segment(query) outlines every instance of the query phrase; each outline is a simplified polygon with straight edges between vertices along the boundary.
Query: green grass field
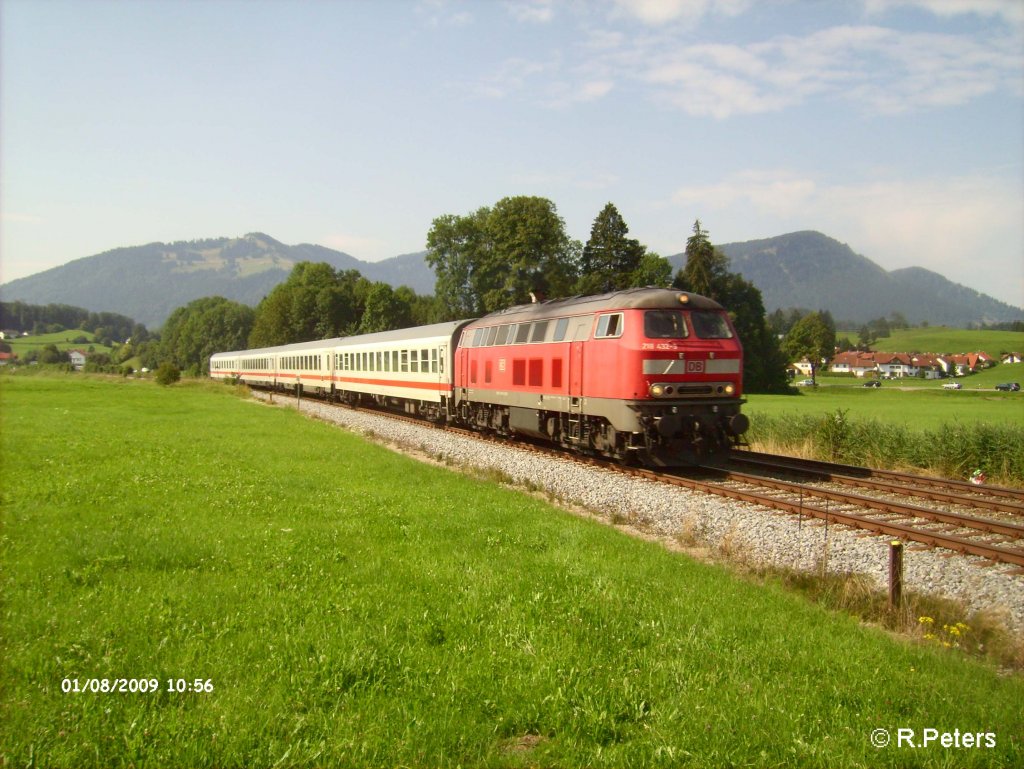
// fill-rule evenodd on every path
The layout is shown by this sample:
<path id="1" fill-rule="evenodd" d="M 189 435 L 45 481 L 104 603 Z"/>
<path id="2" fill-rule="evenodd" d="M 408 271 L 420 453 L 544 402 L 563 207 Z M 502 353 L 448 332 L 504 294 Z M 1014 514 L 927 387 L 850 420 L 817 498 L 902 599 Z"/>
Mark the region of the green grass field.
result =
<path id="1" fill-rule="evenodd" d="M 40 350 L 51 343 L 62 351 L 77 349 L 87 350 L 89 346 L 93 346 L 95 351 L 109 353 L 111 348 L 98 343 L 93 333 L 75 329 L 70 329 L 64 331 L 34 336 L 20 337 L 6 341 L 11 347 L 13 352 L 20 358 L 24 358 L 25 354 L 31 350 Z M 84 336 L 88 342 L 77 342 L 71 341 Z"/>
<path id="2" fill-rule="evenodd" d="M 1024 680 L 944 649 L 894 638 L 772 586 L 764 587 L 552 508 L 538 499 L 411 460 L 288 410 L 266 408 L 233 396 L 226 387 L 191 385 L 162 388 L 139 380 L 0 375 L 3 612 L 0 630 L 0 765 L 69 767 L 572 766 L 1007 766 L 1024 764 Z M 156 692 L 63 692 L 92 679 L 156 680 Z M 178 680 L 203 682 L 210 692 L 167 691 Z M 875 729 L 888 729 L 891 745 L 876 749 L 870 740 Z M 982 747 L 962 747 L 965 733 L 982 733 Z M 920 745 L 899 744 L 900 728 Z"/>
<path id="3" fill-rule="evenodd" d="M 970 330 L 937 326 L 893 330 L 889 337 L 879 339 L 871 348 L 877 351 L 888 352 L 925 352 L 953 354 L 984 351 L 998 360 L 1002 352 L 1024 352 L 1024 332 Z M 839 332 L 839 336 L 847 335 L 856 340 L 856 333 Z"/>
<path id="4" fill-rule="evenodd" d="M 910 380 L 907 384 L 886 381 L 879 389 L 861 387 L 859 380 L 822 377 L 818 388 L 802 388 L 797 395 L 749 395 L 745 411 L 753 419 L 760 415 L 774 416 L 797 415 L 822 415 L 840 409 L 848 410 L 851 418 L 880 420 L 890 425 L 915 430 L 938 427 L 951 422 L 994 424 L 1014 426 L 1024 429 L 1024 392 L 1009 393 L 972 389 L 968 383 L 972 377 L 960 378 L 965 388 L 959 391 L 944 391 L 938 383 Z"/>

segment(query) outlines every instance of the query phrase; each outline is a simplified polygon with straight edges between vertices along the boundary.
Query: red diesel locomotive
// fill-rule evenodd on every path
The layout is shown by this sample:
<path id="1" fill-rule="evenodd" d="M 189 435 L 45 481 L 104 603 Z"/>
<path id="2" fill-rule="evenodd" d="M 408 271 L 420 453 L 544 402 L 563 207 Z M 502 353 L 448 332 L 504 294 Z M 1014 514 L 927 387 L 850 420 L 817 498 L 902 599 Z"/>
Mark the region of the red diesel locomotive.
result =
<path id="1" fill-rule="evenodd" d="M 475 320 L 252 350 L 217 353 L 211 357 L 211 376 L 281 390 L 310 393 L 355 404 L 367 403 L 505 435 L 521 434 L 557 443 L 573 450 L 653 465 L 685 465 L 738 444 L 749 423 L 742 413 L 742 346 L 723 307 L 706 297 L 670 289 L 647 288 L 517 306 Z"/>
<path id="2" fill-rule="evenodd" d="M 723 307 L 704 296 L 668 289 L 647 288 L 512 307 L 472 322 L 464 329 L 456 352 L 453 396 L 459 421 L 481 428 L 542 438 L 578 450 L 656 465 L 689 464 L 704 456 L 728 449 L 747 430 L 748 420 L 742 413 L 742 346 Z"/>

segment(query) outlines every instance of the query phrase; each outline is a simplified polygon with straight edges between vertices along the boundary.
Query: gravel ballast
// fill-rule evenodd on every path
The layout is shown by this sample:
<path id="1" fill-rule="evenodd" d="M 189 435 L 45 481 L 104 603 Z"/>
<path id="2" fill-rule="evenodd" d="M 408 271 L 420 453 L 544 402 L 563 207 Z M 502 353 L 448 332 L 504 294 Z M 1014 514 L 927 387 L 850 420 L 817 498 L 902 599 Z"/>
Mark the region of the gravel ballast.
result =
<path id="1" fill-rule="evenodd" d="M 517 483 L 547 493 L 570 509 L 580 508 L 607 522 L 670 545 L 696 546 L 755 565 L 768 565 L 806 571 L 865 575 L 878 589 L 888 589 L 889 538 L 842 526 L 769 510 L 758 506 L 623 475 L 565 458 L 548 456 L 490 441 L 482 441 L 360 410 L 351 410 L 304 398 L 301 404 L 302 412 L 436 462 L 497 472 Z M 1024 634 L 1024 576 L 1012 572 L 1020 569 L 938 549 L 920 549 L 908 544 L 904 554 L 904 590 L 959 600 L 971 611 L 985 610 L 998 616 L 1014 634 Z M 294 398 L 274 397 L 275 405 L 297 408 Z M 253 394 L 266 402 L 268 395 L 258 392 Z"/>

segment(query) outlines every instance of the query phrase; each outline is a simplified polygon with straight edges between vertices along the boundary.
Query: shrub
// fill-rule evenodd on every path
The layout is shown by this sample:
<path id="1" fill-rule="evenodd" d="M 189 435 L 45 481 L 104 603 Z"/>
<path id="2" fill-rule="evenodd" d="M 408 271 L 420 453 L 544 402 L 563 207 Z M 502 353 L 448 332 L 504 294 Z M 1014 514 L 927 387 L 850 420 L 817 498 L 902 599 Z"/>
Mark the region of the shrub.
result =
<path id="1" fill-rule="evenodd" d="M 181 377 L 181 373 L 179 369 L 172 364 L 168 363 L 164 363 L 159 366 L 156 372 L 155 378 L 157 383 L 161 385 L 166 386 L 173 384 L 179 381 Z"/>

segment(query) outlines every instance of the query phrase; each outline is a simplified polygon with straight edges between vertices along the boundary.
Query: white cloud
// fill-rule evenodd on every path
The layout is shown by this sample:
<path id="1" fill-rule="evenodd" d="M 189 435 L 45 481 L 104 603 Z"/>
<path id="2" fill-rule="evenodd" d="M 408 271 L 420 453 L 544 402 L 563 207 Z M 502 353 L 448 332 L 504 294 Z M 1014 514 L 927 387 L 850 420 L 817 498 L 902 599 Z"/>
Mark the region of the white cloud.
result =
<path id="1" fill-rule="evenodd" d="M 867 112 L 886 114 L 965 104 L 980 96 L 1002 89 L 1019 94 L 1024 87 L 1020 75 L 1020 46 L 1010 37 L 975 38 L 948 34 L 907 33 L 876 26 L 837 26 L 799 37 L 785 36 L 744 46 L 728 44 L 648 47 L 644 57 L 623 58 L 623 62 L 643 58 L 648 63 L 634 75 L 651 86 L 657 99 L 691 114 L 725 119 L 731 116 L 779 111 L 817 96 L 845 100 L 861 106 Z"/>
<path id="2" fill-rule="evenodd" d="M 971 14 L 986 17 L 1001 17 L 1010 22 L 1018 24 L 1024 23 L 1024 4 L 1016 0 L 865 0 L 865 10 L 870 14 L 881 14 L 900 6 L 913 6 L 921 8 L 941 17 L 950 17 Z"/>
<path id="3" fill-rule="evenodd" d="M 506 7 L 511 16 L 518 21 L 530 23 L 550 23 L 554 17 L 553 0 L 517 0 L 513 2 L 509 2 Z"/>
<path id="4" fill-rule="evenodd" d="M 615 0 L 615 4 L 622 12 L 652 26 L 656 26 L 678 22 L 687 25 L 694 25 L 705 15 L 712 12 L 728 16 L 734 16 L 743 12 L 750 4 L 749 0 Z"/>

